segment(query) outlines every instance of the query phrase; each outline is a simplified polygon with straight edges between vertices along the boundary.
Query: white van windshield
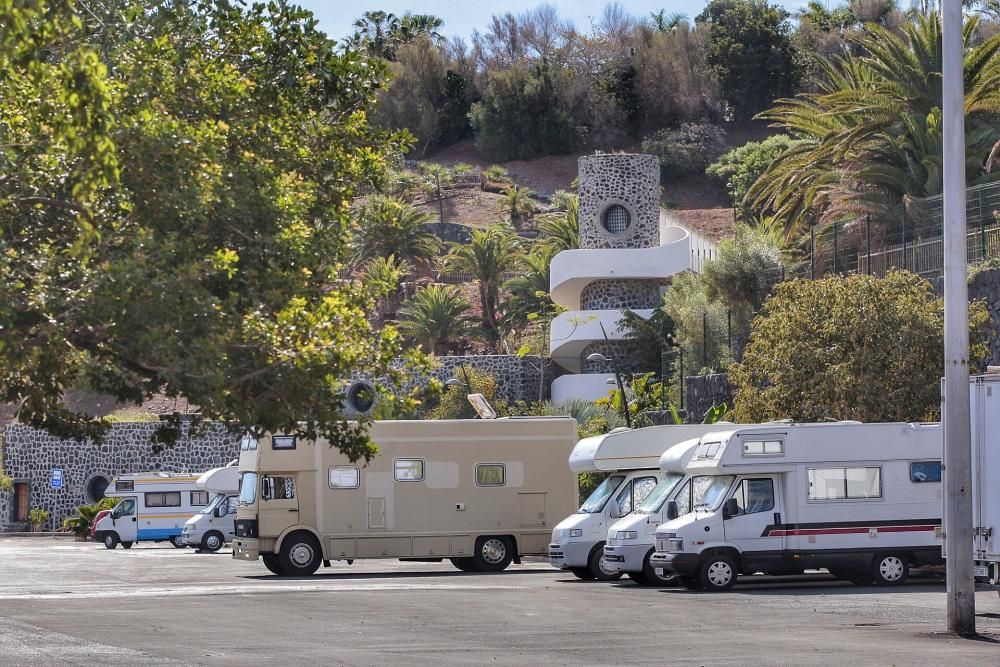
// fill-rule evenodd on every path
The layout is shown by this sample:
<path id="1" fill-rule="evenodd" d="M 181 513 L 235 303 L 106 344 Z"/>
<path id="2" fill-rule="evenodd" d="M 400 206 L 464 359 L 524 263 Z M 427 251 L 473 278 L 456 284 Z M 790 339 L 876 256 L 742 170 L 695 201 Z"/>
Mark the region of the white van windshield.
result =
<path id="1" fill-rule="evenodd" d="M 582 504 L 577 513 L 596 513 L 602 511 L 607 501 L 625 479 L 624 475 L 612 475 L 604 480 L 590 495 L 584 503 Z"/>
<path id="2" fill-rule="evenodd" d="M 653 490 L 636 508 L 636 513 L 646 514 L 658 512 L 669 495 L 677 485 L 684 477 L 684 473 L 667 473 L 663 480 L 660 481 Z"/>
<path id="3" fill-rule="evenodd" d="M 249 505 L 254 503 L 256 499 L 256 492 L 258 477 L 257 473 L 249 472 L 244 472 L 241 477 L 241 481 L 239 497 L 239 505 Z"/>
<path id="4" fill-rule="evenodd" d="M 723 476 L 701 476 L 693 479 L 694 509 L 702 509 L 713 511 L 717 509 L 735 478 L 732 474 Z"/>
<path id="5" fill-rule="evenodd" d="M 207 515 L 212 514 L 221 502 L 225 501 L 226 495 L 221 493 L 216 495 L 210 503 L 198 513 Z"/>

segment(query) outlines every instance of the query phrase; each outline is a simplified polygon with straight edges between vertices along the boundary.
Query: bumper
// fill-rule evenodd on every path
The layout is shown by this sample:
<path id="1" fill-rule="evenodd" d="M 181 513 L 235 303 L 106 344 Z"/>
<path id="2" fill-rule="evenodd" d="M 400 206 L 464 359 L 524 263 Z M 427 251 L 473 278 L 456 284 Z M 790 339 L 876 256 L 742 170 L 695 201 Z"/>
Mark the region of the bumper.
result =
<path id="1" fill-rule="evenodd" d="M 181 540 L 184 545 L 191 546 L 200 546 L 203 533 L 202 531 L 195 532 L 185 531 L 181 535 Z"/>
<path id="2" fill-rule="evenodd" d="M 653 545 L 638 543 L 620 546 L 613 546 L 605 545 L 604 550 L 604 562 L 606 568 L 620 572 L 643 572 L 645 556 Z"/>
<path id="3" fill-rule="evenodd" d="M 575 567 L 586 567 L 588 564 L 590 553 L 596 542 L 566 542 L 560 543 L 552 542 L 548 546 L 550 564 L 557 568 L 564 569 Z"/>
<path id="4" fill-rule="evenodd" d="M 684 576 L 694 576 L 697 572 L 700 561 L 700 555 L 691 553 L 671 553 L 655 552 L 650 559 L 651 566 L 655 569 L 662 569 L 668 572 Z"/>
<path id="5" fill-rule="evenodd" d="M 233 548 L 233 558 L 240 560 L 255 561 L 259 559 L 258 544 L 258 540 L 251 538 L 235 538 L 232 544 Z"/>

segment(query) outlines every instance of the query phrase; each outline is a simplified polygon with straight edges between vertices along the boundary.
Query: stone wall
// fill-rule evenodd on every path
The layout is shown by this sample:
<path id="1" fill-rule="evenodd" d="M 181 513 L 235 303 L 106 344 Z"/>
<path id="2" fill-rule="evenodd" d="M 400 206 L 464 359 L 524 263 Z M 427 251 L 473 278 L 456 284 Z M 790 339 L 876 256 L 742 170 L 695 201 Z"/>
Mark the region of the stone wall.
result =
<path id="1" fill-rule="evenodd" d="M 655 156 L 632 154 L 598 154 L 578 158 L 580 205 L 580 242 L 582 248 L 633 248 L 654 247 L 659 245 L 659 161 Z M 616 203 L 628 211 L 631 221 L 627 228 L 620 233 L 610 233 L 603 227 L 601 219 L 606 209 Z"/>
<path id="2" fill-rule="evenodd" d="M 685 377 L 685 387 L 684 404 L 686 411 L 686 422 L 691 423 L 700 423 L 708 410 L 714 405 L 725 403 L 732 407 L 734 394 L 733 387 L 729 382 L 727 373 L 720 373 L 711 375 L 693 376 Z"/>
<path id="3" fill-rule="evenodd" d="M 649 280 L 633 280 L 615 279 L 613 280 L 598 280 L 590 283 L 581 291 L 580 300 L 580 310 L 621 310 L 627 308 L 632 310 L 643 309 L 650 309 L 658 307 L 661 301 L 661 289 L 667 281 Z"/>
<path id="4" fill-rule="evenodd" d="M 439 366 L 431 374 L 442 383 L 451 377 L 463 380 L 461 367 L 471 368 L 491 374 L 498 382 L 500 394 L 510 402 L 545 400 L 549 398 L 551 385 L 553 378 L 553 362 L 547 357 L 532 355 L 521 357 L 514 355 L 467 355 L 436 357 Z"/>
<path id="5" fill-rule="evenodd" d="M 223 466 L 238 456 L 238 437 L 230 433 L 220 424 L 207 424 L 201 434 L 189 435 L 186 426 L 179 441 L 156 455 L 152 450 L 151 437 L 160 424 L 156 422 L 115 423 L 101 445 L 71 440 L 62 440 L 36 429 L 18 424 L 10 424 L 5 427 L 3 468 L 16 481 L 29 481 L 29 506 L 47 509 L 58 526 L 64 517 L 75 514 L 76 506 L 95 501 L 88 494 L 88 486 L 94 478 L 102 477 L 110 481 L 117 475 L 147 471 L 163 471 L 199 473 L 211 468 Z M 65 488 L 56 491 L 49 487 L 52 468 L 63 468 Z"/>
<path id="6" fill-rule="evenodd" d="M 639 348 L 637 342 L 626 340 L 614 340 L 612 341 L 596 341 L 587 345 L 581 354 L 581 373 L 585 374 L 600 373 L 614 374 L 614 364 L 609 361 L 590 361 L 586 358 L 593 353 L 599 353 L 610 359 L 617 359 L 619 371 L 624 374 L 634 373 L 657 372 L 658 369 L 641 368 L 636 361 L 639 357 Z"/>
<path id="7" fill-rule="evenodd" d="M 4 491 L 0 491 L 0 532 L 2 532 L 4 527 L 12 523 L 14 507 L 14 496 L 12 493 Z"/>
<path id="8" fill-rule="evenodd" d="M 466 244 L 471 240 L 471 228 L 465 225 L 455 223 L 443 222 L 425 223 L 424 228 L 445 242 L 452 242 Z"/>
<path id="9" fill-rule="evenodd" d="M 969 295 L 970 301 L 983 301 L 988 309 L 991 319 L 991 327 L 993 335 L 989 343 L 990 352 L 986 365 L 1000 365 L 1000 269 L 980 271 L 969 283 Z"/>

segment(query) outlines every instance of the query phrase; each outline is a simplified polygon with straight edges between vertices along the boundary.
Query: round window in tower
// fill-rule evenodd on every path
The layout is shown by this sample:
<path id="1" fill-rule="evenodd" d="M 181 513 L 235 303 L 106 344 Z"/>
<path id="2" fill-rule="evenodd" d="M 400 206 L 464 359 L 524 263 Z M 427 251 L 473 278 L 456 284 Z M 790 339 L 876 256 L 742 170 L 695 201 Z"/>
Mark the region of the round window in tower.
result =
<path id="1" fill-rule="evenodd" d="M 105 492 L 110 483 L 108 477 L 100 473 L 96 473 L 89 478 L 85 485 L 85 494 L 88 500 L 92 503 L 100 502 L 105 497 Z"/>
<path id="2" fill-rule="evenodd" d="M 375 391 L 373 386 L 366 382 L 355 382 L 350 388 L 348 392 L 347 399 L 350 407 L 359 413 L 364 414 L 371 410 L 374 405 L 375 399 Z"/>
<path id="3" fill-rule="evenodd" d="M 631 223 L 631 215 L 628 209 L 619 204 L 613 204 L 604 210 L 601 217 L 601 222 L 603 227 L 608 233 L 616 235 L 624 233 L 629 227 Z"/>

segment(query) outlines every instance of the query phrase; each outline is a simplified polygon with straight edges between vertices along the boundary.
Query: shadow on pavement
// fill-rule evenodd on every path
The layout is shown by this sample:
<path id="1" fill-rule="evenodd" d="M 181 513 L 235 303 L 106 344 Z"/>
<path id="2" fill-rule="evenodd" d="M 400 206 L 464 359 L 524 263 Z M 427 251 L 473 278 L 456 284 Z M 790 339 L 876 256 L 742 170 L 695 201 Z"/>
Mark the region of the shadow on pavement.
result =
<path id="1" fill-rule="evenodd" d="M 457 571 L 417 572 L 341 572 L 325 573 L 321 571 L 307 577 L 287 577 L 267 574 L 257 575 L 244 575 L 240 577 L 247 580 L 268 581 L 297 581 L 375 579 L 408 579 L 431 578 L 458 578 L 474 576 L 515 576 L 519 574 L 535 574 L 548 572 L 548 569 L 535 569 L 519 569 L 500 572 L 467 572 Z"/>

